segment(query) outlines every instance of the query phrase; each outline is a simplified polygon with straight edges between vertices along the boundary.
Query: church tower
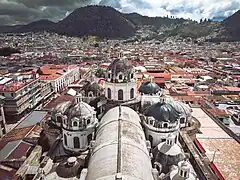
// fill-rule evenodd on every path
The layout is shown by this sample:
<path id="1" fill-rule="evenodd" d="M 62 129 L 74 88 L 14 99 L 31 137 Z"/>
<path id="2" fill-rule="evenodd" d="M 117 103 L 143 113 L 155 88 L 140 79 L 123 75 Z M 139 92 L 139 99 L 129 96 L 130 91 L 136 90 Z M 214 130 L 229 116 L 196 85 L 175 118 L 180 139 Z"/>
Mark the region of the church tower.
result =
<path id="1" fill-rule="evenodd" d="M 92 107 L 86 103 L 82 101 L 82 95 L 80 94 L 76 96 L 76 100 L 75 104 L 69 107 L 68 112 L 67 114 L 62 115 L 62 126 L 63 142 L 63 146 L 66 151 L 72 153 L 78 153 L 87 150 L 91 141 L 94 137 L 95 129 L 98 123 L 98 121 L 96 117 L 96 113 Z"/>
<path id="2" fill-rule="evenodd" d="M 124 102 L 129 101 L 135 99 L 136 95 L 136 84 L 134 67 L 129 63 L 127 59 L 122 58 L 120 54 L 121 59 L 117 59 L 115 60 L 109 65 L 105 79 L 105 97 L 110 101 Z"/>

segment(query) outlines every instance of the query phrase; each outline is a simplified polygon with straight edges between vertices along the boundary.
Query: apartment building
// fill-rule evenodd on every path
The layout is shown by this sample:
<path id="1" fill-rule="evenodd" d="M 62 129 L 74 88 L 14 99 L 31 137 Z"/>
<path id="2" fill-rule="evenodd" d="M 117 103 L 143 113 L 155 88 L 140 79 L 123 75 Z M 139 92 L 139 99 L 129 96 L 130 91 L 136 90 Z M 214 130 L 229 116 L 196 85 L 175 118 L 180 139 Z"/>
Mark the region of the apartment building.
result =
<path id="1" fill-rule="evenodd" d="M 0 139 L 1 139 L 3 135 L 7 133 L 6 123 L 5 118 L 3 106 L 5 97 L 4 99 L 4 97 L 0 95 Z"/>
<path id="2" fill-rule="evenodd" d="M 27 73 L 19 73 L 11 74 L 7 76 L 3 77 L 0 78 L 0 93 L 4 98 L 5 96 L 4 104 L 4 108 L 6 119 L 6 121 L 10 122 L 14 122 L 18 120 L 27 113 L 33 108 L 42 100 L 41 91 L 41 86 L 39 77 L 37 73 L 34 73 L 31 72 Z"/>
<path id="3" fill-rule="evenodd" d="M 46 81 L 51 83 L 52 87 L 55 92 L 61 92 L 65 90 L 68 86 L 69 85 L 76 81 L 78 81 L 80 78 L 80 70 L 79 66 L 75 65 L 44 65 L 46 66 L 42 66 L 39 71 L 41 81 Z"/>

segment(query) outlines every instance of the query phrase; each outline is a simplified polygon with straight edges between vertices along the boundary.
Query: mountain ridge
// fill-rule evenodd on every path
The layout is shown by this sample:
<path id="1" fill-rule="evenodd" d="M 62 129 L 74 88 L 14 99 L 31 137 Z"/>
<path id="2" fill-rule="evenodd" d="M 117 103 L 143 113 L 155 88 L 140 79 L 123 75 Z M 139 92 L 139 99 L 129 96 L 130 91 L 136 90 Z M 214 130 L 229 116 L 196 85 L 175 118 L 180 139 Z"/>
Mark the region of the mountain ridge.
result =
<path id="1" fill-rule="evenodd" d="M 240 41 L 240 24 L 237 23 L 240 21 L 240 10 L 231 16 L 227 18 L 222 22 L 218 22 L 206 21 L 199 23 L 198 22 L 181 18 L 153 17 L 143 16 L 137 13 L 122 13 L 111 7 L 107 6 L 102 6 L 92 5 L 79 8 L 75 10 L 62 20 L 56 23 L 48 20 L 40 20 L 25 25 L 5 26 L 0 27 L 0 33 L 7 33 L 38 32 L 45 31 L 57 33 L 62 35 L 73 36 L 98 36 L 102 38 L 127 38 L 136 36 L 137 33 L 140 36 L 147 36 L 146 32 L 150 33 L 149 39 L 154 38 L 163 38 L 171 36 L 176 36 L 197 38 L 206 37 L 219 41 Z"/>

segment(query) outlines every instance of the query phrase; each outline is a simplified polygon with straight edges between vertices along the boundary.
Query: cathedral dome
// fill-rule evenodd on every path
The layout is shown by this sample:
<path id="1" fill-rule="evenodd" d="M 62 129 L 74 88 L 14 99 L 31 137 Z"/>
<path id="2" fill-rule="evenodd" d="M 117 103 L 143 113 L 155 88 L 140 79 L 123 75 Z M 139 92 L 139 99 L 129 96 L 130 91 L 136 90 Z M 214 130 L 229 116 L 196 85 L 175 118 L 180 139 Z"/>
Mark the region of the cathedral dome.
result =
<path id="1" fill-rule="evenodd" d="M 190 117 L 192 112 L 192 110 L 188 105 L 184 103 L 179 101 L 175 101 L 171 99 L 167 100 L 170 102 L 168 103 L 171 103 L 177 112 L 178 112 L 182 115 L 187 116 L 185 117 Z"/>
<path id="2" fill-rule="evenodd" d="M 65 101 L 67 102 L 63 102 L 57 105 L 53 110 L 51 114 L 51 119 L 53 123 L 59 126 L 61 126 L 62 120 L 62 118 L 58 118 L 61 116 L 59 115 L 64 115 L 66 112 L 67 114 L 67 112 L 69 108 L 72 104 L 72 102 L 70 101 Z"/>
<path id="3" fill-rule="evenodd" d="M 156 94 L 161 91 L 161 88 L 155 83 L 151 81 L 149 81 L 144 83 L 140 86 L 139 91 L 140 92 L 146 94 Z"/>
<path id="4" fill-rule="evenodd" d="M 143 112 L 143 116 L 144 115 L 148 117 L 153 117 L 155 120 L 160 121 L 174 123 L 177 121 L 180 115 L 178 111 L 174 108 L 174 104 L 172 104 L 164 102 L 159 102 L 153 105 L 152 105 Z"/>
<path id="5" fill-rule="evenodd" d="M 103 89 L 98 83 L 94 82 L 88 82 L 83 88 L 84 91 L 86 96 L 90 97 L 94 96 L 95 97 L 100 96 L 102 91 L 103 91 Z"/>
<path id="6" fill-rule="evenodd" d="M 88 104 L 82 101 L 80 101 L 80 102 L 75 105 L 75 106 L 70 109 L 69 110 L 67 117 L 68 115 L 68 119 L 71 119 L 75 117 L 80 118 L 82 118 L 90 116 L 95 112 L 93 107 L 92 107 Z"/>
<path id="7" fill-rule="evenodd" d="M 176 142 L 176 138 L 174 135 L 170 135 L 165 142 L 160 143 L 159 145 L 154 148 L 152 152 L 153 152 L 154 161 L 160 163 L 162 166 L 164 174 L 165 173 L 169 172 L 170 169 L 169 168 L 173 165 L 177 165 L 179 161 L 182 161 L 185 157 L 184 152 L 183 152 L 181 147 Z"/>
<path id="8" fill-rule="evenodd" d="M 120 82 L 125 80 L 129 81 L 129 80 L 134 78 L 134 68 L 132 64 L 127 61 L 129 60 L 125 59 L 115 59 L 109 66 L 107 71 L 108 71 L 107 77 L 108 81 L 115 82 Z"/>

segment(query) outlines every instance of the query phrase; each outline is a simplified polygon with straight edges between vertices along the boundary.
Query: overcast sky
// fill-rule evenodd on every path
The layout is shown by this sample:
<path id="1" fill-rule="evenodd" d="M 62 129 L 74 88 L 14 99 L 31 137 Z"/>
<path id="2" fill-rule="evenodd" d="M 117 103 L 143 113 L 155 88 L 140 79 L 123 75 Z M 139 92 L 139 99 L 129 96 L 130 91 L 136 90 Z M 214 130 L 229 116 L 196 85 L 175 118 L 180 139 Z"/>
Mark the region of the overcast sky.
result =
<path id="1" fill-rule="evenodd" d="M 173 16 L 186 18 L 190 18 L 198 21 L 202 18 L 219 19 L 223 19 L 231 15 L 235 12 L 240 9 L 240 0 L 0 0 L 0 25 L 8 25 L 29 23 L 30 22 L 41 19 L 47 19 L 57 21 L 65 17 L 75 9 L 84 6 L 92 4 L 108 5 L 113 7 L 117 9 L 122 12 L 136 12 L 143 15 L 154 16 Z"/>

